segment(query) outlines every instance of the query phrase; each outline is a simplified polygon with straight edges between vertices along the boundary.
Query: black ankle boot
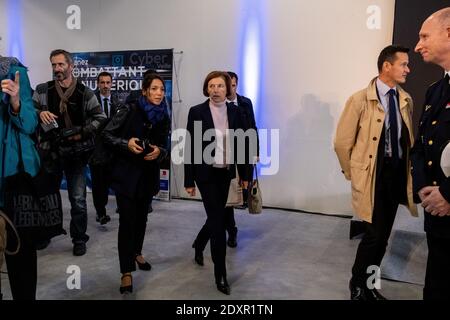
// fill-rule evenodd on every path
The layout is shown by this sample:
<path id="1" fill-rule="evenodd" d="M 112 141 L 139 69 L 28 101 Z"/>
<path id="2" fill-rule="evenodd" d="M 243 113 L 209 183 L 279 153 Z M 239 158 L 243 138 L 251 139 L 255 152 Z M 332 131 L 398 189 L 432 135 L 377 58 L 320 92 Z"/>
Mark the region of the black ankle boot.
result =
<path id="1" fill-rule="evenodd" d="M 216 283 L 217 287 L 218 290 L 223 293 L 227 295 L 230 295 L 231 293 L 231 289 L 225 278 L 224 282 L 220 283 Z"/>
<path id="2" fill-rule="evenodd" d="M 223 278 L 223 280 L 219 282 L 216 281 L 216 285 L 218 290 L 219 291 L 227 295 L 230 295 L 231 291 L 231 289 L 228 283 L 226 278 Z"/>
<path id="3" fill-rule="evenodd" d="M 237 227 L 232 228 L 228 233 L 228 236 L 227 245 L 232 248 L 238 247 L 237 246 L 237 234 L 238 230 Z"/>
<path id="4" fill-rule="evenodd" d="M 215 265 L 215 277 L 217 289 L 221 292 L 227 295 L 230 295 L 231 291 L 231 289 L 229 285 L 227 280 L 226 271 L 224 270 L 219 270 Z"/>
<path id="5" fill-rule="evenodd" d="M 195 250 L 195 255 L 194 259 L 197 264 L 201 266 L 204 266 L 204 261 L 203 252 L 202 250 L 197 248 L 196 243 L 196 241 L 194 241 L 193 245 L 192 243 L 192 248 L 196 249 Z"/>

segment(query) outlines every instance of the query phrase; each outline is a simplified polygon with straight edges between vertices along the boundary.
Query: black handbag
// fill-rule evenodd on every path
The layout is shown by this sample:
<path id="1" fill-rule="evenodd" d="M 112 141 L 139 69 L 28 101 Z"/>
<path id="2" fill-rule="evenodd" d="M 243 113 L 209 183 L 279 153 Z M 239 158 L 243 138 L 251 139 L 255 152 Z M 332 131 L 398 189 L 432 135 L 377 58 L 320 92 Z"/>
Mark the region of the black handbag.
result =
<path id="1" fill-rule="evenodd" d="M 18 144 L 18 154 L 19 158 L 18 167 L 18 173 L 4 178 L 4 210 L 19 232 L 27 235 L 35 242 L 39 242 L 50 239 L 61 234 L 67 234 L 63 227 L 63 218 L 62 204 L 59 185 L 60 179 L 56 174 L 49 173 L 43 167 L 34 178 L 25 171 L 23 161 L 21 143 L 16 131 L 16 136 Z"/>

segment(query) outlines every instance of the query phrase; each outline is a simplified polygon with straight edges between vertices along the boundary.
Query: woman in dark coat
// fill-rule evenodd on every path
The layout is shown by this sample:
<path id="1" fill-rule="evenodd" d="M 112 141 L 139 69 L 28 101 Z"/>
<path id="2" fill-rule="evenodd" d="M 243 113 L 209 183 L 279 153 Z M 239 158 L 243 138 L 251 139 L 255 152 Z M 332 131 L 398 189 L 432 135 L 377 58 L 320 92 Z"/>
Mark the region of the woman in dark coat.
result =
<path id="1" fill-rule="evenodd" d="M 214 272 L 217 289 L 225 294 L 230 295 L 230 287 L 227 280 L 226 263 L 226 231 L 227 219 L 231 216 L 228 211 L 233 208 L 225 208 L 231 179 L 236 176 L 236 164 L 244 187 L 247 186 L 249 168 L 245 157 L 248 148 L 237 150 L 236 137 L 232 136 L 229 130 L 246 129 L 241 118 L 241 114 L 237 108 L 226 102 L 226 98 L 231 89 L 231 78 L 226 72 L 214 71 L 207 75 L 203 87 L 203 94 L 209 98 L 205 102 L 191 108 L 188 115 L 187 130 L 190 136 L 190 143 L 186 147 L 190 156 L 185 162 L 185 179 L 184 184 L 187 194 L 195 196 L 197 186 L 201 194 L 207 217 L 206 223 L 199 232 L 193 245 L 195 249 L 195 260 L 198 264 L 203 265 L 203 251 L 208 241 L 210 241 L 212 259 L 214 263 Z M 214 129 L 214 152 L 210 150 L 211 141 L 203 141 L 202 137 L 206 136 L 209 131 Z M 207 155 L 211 155 L 211 159 L 207 159 Z M 238 163 L 237 159 L 245 159 Z M 230 143 L 232 138 L 236 143 Z M 234 151 L 230 148 L 234 144 Z"/>
<path id="2" fill-rule="evenodd" d="M 119 223 L 118 246 L 121 275 L 120 293 L 132 292 L 132 279 L 131 272 L 136 270 L 136 263 L 141 270 L 150 270 L 151 266 L 141 254 L 146 228 L 148 210 L 151 197 L 159 192 L 160 163 L 167 155 L 166 145 L 170 126 L 170 120 L 164 98 L 165 88 L 163 79 L 158 74 L 151 74 L 143 79 L 142 95 L 139 99 L 128 104 L 117 111 L 114 117 L 102 133 L 105 143 L 117 151 L 112 177 L 112 187 L 115 192 L 120 216 Z"/>

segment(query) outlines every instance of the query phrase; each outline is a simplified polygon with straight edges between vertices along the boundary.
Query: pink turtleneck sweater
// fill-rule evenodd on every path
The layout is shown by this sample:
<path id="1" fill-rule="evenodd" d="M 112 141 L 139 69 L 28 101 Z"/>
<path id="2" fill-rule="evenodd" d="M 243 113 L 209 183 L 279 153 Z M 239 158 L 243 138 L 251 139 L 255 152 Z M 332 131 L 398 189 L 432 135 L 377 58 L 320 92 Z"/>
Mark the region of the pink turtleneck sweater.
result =
<path id="1" fill-rule="evenodd" d="M 229 140 L 229 134 L 226 129 L 229 129 L 226 101 L 217 104 L 210 99 L 209 105 L 213 120 L 216 133 L 216 141 L 215 156 L 214 158 L 215 162 L 214 167 L 225 168 L 229 162 L 228 156 L 229 154 L 229 143 L 227 143 Z"/>

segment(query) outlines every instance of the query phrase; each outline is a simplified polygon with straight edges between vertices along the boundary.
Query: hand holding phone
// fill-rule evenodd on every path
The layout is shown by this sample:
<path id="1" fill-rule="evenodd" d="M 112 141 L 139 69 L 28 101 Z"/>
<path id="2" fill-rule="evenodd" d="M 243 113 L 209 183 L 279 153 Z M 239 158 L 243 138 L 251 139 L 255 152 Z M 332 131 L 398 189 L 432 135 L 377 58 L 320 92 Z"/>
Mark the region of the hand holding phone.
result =
<path id="1" fill-rule="evenodd" d="M 59 127 L 57 121 L 54 119 L 53 118 L 49 124 L 45 124 L 43 121 L 41 124 L 41 126 L 45 133 L 51 130 L 55 129 Z"/>
<path id="2" fill-rule="evenodd" d="M 137 140 L 136 143 L 138 145 L 142 148 L 143 148 L 143 155 L 146 155 L 152 152 L 153 152 L 154 148 L 150 146 L 151 145 L 147 142 L 146 144 L 145 140 Z"/>

